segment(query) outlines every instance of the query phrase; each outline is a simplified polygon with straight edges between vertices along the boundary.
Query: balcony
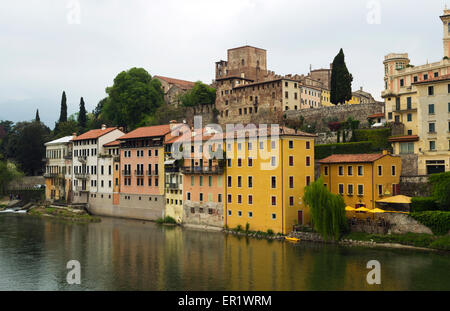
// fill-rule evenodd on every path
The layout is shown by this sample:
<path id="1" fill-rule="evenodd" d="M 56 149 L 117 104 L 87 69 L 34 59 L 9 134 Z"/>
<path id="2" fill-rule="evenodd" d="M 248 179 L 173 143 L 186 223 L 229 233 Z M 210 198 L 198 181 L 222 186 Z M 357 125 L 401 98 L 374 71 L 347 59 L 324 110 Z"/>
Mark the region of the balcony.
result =
<path id="1" fill-rule="evenodd" d="M 224 168 L 217 165 L 210 167 L 202 167 L 198 166 L 194 167 L 183 167 L 181 170 L 183 174 L 223 174 L 224 170 Z"/>
<path id="2" fill-rule="evenodd" d="M 170 167 L 166 166 L 165 168 L 165 172 L 168 173 L 177 173 L 181 170 L 180 169 L 179 167 Z"/>
<path id="3" fill-rule="evenodd" d="M 87 159 L 87 156 L 78 156 L 78 161 L 82 163 L 86 163 Z"/>
<path id="4" fill-rule="evenodd" d="M 131 176 L 131 171 L 126 170 L 122 170 L 122 176 Z"/>
<path id="5" fill-rule="evenodd" d="M 134 172 L 135 176 L 139 176 L 140 177 L 144 176 L 144 171 L 136 170 Z"/>
<path id="6" fill-rule="evenodd" d="M 63 175 L 62 174 L 54 173 L 45 173 L 44 172 L 43 177 L 48 178 L 52 178 L 63 177 Z"/>
<path id="7" fill-rule="evenodd" d="M 78 179 L 89 179 L 89 175 L 85 173 L 75 173 L 75 178 Z"/>
<path id="8" fill-rule="evenodd" d="M 116 162 L 120 162 L 120 155 L 116 155 L 113 157 L 113 161 Z"/>
<path id="9" fill-rule="evenodd" d="M 158 176 L 158 171 L 154 170 L 147 170 L 146 172 L 147 176 Z"/>
<path id="10" fill-rule="evenodd" d="M 166 183 L 165 186 L 166 189 L 179 189 L 180 185 L 179 183 Z"/>
<path id="11" fill-rule="evenodd" d="M 86 190 L 88 189 L 81 187 L 83 186 L 76 186 L 75 189 L 76 192 L 89 192 L 89 190 Z"/>
<path id="12" fill-rule="evenodd" d="M 64 156 L 64 159 L 69 160 L 71 160 L 73 156 L 73 154 L 74 153 L 70 152 Z"/>

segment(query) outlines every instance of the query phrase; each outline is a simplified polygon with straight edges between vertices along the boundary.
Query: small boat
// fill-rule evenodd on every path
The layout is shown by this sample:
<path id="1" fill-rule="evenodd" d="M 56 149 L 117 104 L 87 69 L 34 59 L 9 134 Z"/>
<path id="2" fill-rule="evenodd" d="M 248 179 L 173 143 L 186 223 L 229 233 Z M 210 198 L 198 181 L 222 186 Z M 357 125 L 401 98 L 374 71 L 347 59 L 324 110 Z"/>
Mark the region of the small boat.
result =
<path id="1" fill-rule="evenodd" d="M 285 237 L 285 240 L 293 242 L 299 242 L 300 240 L 300 239 L 293 237 Z"/>

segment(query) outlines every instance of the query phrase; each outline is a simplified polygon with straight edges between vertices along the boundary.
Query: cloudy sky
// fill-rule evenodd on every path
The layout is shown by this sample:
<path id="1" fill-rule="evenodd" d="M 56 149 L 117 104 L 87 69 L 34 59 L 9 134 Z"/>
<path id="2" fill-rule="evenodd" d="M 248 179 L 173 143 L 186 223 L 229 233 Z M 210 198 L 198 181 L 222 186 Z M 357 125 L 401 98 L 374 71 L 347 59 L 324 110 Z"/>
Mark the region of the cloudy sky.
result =
<path id="1" fill-rule="evenodd" d="M 0 0 L 0 120 L 33 120 L 37 108 L 40 112 L 41 120 L 53 127 L 58 116 L 62 90 L 67 92 L 69 114 L 77 112 L 80 98 L 84 97 L 88 111 L 92 111 L 100 99 L 106 96 L 105 89 L 119 72 L 134 67 L 143 67 L 151 74 L 209 83 L 214 77 L 214 62 L 226 58 L 226 49 L 248 44 L 266 49 L 268 54 L 268 68 L 279 74 L 306 74 L 311 64 L 313 68 L 328 67 L 341 46 L 345 52 L 347 66 L 354 77 L 353 90 L 362 86 L 378 99 L 383 86 L 383 56 L 391 52 L 408 52 L 413 64 L 417 65 L 440 60 L 443 56 L 442 45 L 442 24 L 439 18 L 446 2 L 442 0 L 231 0 L 224 1 L 205 0 Z"/>

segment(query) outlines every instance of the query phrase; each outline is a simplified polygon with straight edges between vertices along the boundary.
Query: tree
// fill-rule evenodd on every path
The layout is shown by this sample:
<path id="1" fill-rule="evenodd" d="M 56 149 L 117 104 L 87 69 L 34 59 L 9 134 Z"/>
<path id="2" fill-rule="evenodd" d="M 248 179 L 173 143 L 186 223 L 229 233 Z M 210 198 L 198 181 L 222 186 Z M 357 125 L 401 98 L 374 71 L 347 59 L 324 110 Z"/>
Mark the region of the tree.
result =
<path id="1" fill-rule="evenodd" d="M 442 210 L 450 210 L 450 172 L 443 173 L 433 174 L 429 176 L 429 182 L 432 186 L 432 195 L 436 200 Z"/>
<path id="2" fill-rule="evenodd" d="M 192 89 L 188 91 L 180 98 L 183 105 L 187 107 L 191 107 L 199 105 L 214 105 L 216 97 L 216 89 L 209 86 L 205 84 L 200 81 L 197 81 Z"/>
<path id="3" fill-rule="evenodd" d="M 39 111 L 37 108 L 35 119 L 36 122 L 40 122 Z"/>
<path id="4" fill-rule="evenodd" d="M 56 139 L 61 138 L 66 136 L 70 136 L 74 133 L 78 133 L 78 125 L 77 121 L 73 120 L 67 120 L 69 121 L 58 123 L 57 124 L 57 131 L 55 130 L 53 134 L 53 138 Z"/>
<path id="5" fill-rule="evenodd" d="M 67 120 L 67 100 L 65 91 L 63 91 L 62 95 L 60 113 L 59 122 L 66 122 Z"/>
<path id="6" fill-rule="evenodd" d="M 82 132 L 86 129 L 87 121 L 87 117 L 86 113 L 85 104 L 82 96 L 80 100 L 80 105 L 78 117 L 78 125 L 80 132 Z"/>
<path id="7" fill-rule="evenodd" d="M 311 219 L 314 229 L 321 234 L 324 240 L 328 240 L 331 236 L 334 240 L 338 240 L 347 229 L 347 223 L 345 215 L 345 202 L 341 196 L 330 193 L 324 185 L 321 178 L 306 187 L 303 199 L 305 203 L 309 206 L 311 214 Z"/>
<path id="8" fill-rule="evenodd" d="M 2 161 L 0 158 L 0 194 L 5 194 L 7 189 L 8 184 L 16 179 L 20 178 L 23 174 L 17 170 L 16 166 L 12 163 L 7 161 Z"/>
<path id="9" fill-rule="evenodd" d="M 332 67 L 331 80 L 331 88 L 330 101 L 335 105 L 342 104 L 344 103 L 352 98 L 352 86 L 353 77 L 349 72 L 346 66 L 345 62 L 345 58 L 342 47 L 339 52 L 333 61 Z"/>
<path id="10" fill-rule="evenodd" d="M 50 140 L 50 129 L 42 123 L 38 122 L 19 122 L 13 128 L 9 138 L 6 153 L 7 158 L 13 160 L 26 175 L 38 175 L 43 171 L 44 163 L 42 160 L 45 156 L 45 148 L 44 143 Z"/>
<path id="11" fill-rule="evenodd" d="M 106 92 L 108 95 L 107 99 L 101 103 L 102 106 L 100 115 L 105 119 L 110 120 L 116 125 L 125 127 L 129 130 L 135 129 L 138 125 L 143 123 L 145 119 L 154 114 L 157 109 L 164 104 L 164 93 L 162 89 L 160 81 L 156 79 L 152 79 L 151 75 L 143 68 L 132 68 L 127 71 L 123 71 L 116 76 L 113 86 L 106 88 Z"/>

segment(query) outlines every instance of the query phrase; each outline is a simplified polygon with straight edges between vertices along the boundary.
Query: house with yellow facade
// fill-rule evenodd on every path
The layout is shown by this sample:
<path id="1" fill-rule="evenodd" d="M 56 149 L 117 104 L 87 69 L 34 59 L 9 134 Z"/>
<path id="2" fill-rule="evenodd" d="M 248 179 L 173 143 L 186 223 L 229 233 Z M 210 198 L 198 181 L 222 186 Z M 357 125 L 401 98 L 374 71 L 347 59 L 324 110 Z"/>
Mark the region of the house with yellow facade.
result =
<path id="1" fill-rule="evenodd" d="M 308 224 L 310 219 L 308 209 L 302 201 L 305 186 L 309 185 L 314 179 L 314 135 L 290 129 L 280 127 L 273 133 L 268 130 L 264 134 L 260 129 L 241 135 L 227 132 L 225 148 L 226 152 L 225 191 L 225 226 L 229 228 L 240 226 L 245 230 L 247 223 L 251 231 L 265 231 L 271 230 L 276 233 L 289 233 L 295 224 Z"/>
<path id="2" fill-rule="evenodd" d="M 391 155 L 386 150 L 382 153 L 378 154 L 338 154 L 332 155 L 319 161 L 320 165 L 320 174 L 323 179 L 324 184 L 331 193 L 342 195 L 347 205 L 355 208 L 364 207 L 371 209 L 375 209 L 375 202 L 381 199 L 399 194 L 399 186 L 402 165 L 400 157 Z"/>

